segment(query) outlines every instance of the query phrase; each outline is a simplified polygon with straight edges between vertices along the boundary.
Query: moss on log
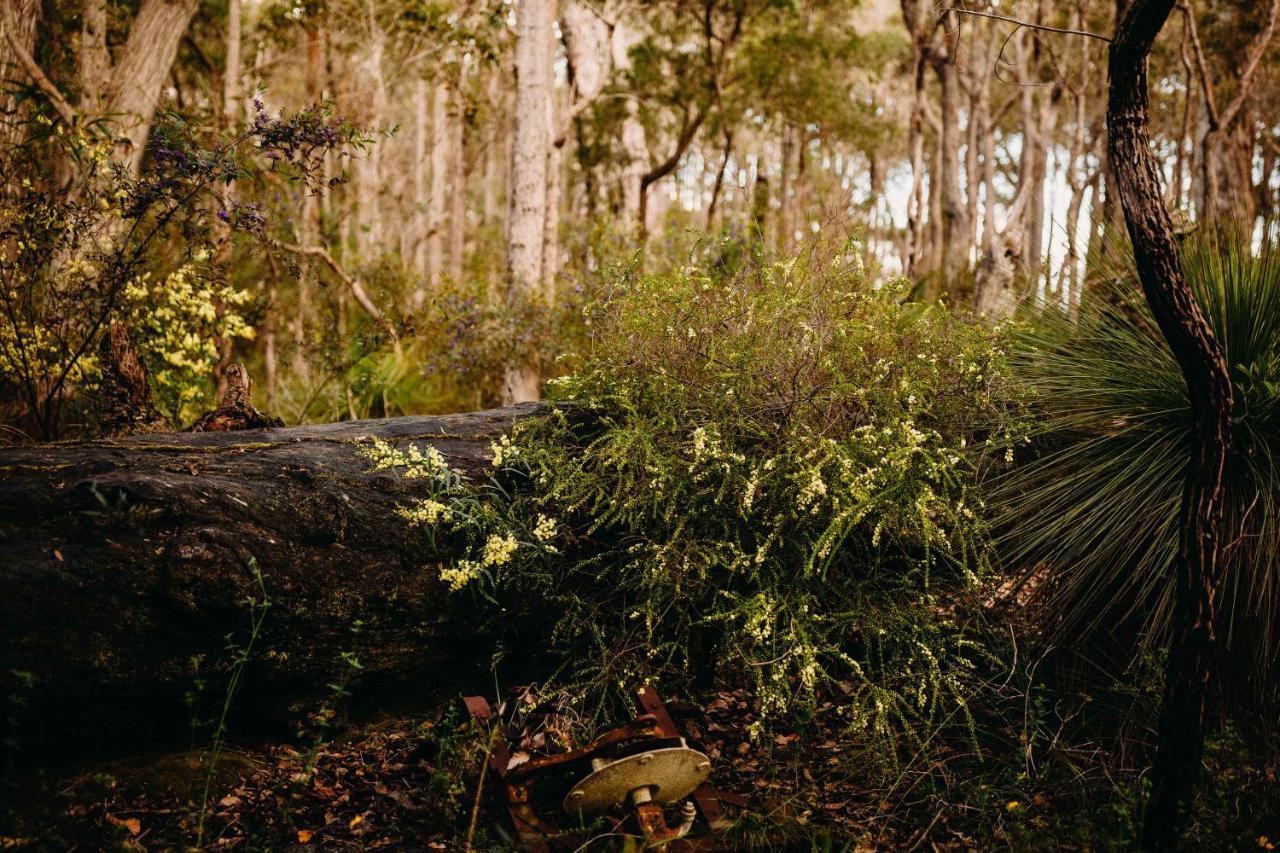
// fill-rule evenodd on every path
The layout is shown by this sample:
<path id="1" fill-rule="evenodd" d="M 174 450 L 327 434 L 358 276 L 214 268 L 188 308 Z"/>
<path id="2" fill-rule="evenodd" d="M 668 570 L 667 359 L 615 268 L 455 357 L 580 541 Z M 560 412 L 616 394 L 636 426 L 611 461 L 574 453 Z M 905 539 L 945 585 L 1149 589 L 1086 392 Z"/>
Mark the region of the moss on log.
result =
<path id="1" fill-rule="evenodd" d="M 526 405 L 483 412 L 435 417 L 412 417 L 224 433 L 150 434 L 116 440 L 0 449 L 0 699 L 19 700 L 6 732 L 27 756 L 52 749 L 79 757 L 171 742 L 188 734 L 191 716 L 185 697 L 205 679 L 204 715 L 214 713 L 232 659 L 227 640 L 243 644 L 252 613 L 245 601 L 258 592 L 251 566 L 255 560 L 271 603 L 237 707 L 238 719 L 279 718 L 324 696 L 346 650 L 358 653 L 364 686 L 396 684 L 420 692 L 445 670 L 486 658 L 440 582 L 429 555 L 421 554 L 393 509 L 414 492 L 414 481 L 371 469 L 358 444 L 375 437 L 400 445 L 410 442 L 435 446 L 455 469 L 474 476 L 489 464 L 489 440 L 539 408 Z"/>

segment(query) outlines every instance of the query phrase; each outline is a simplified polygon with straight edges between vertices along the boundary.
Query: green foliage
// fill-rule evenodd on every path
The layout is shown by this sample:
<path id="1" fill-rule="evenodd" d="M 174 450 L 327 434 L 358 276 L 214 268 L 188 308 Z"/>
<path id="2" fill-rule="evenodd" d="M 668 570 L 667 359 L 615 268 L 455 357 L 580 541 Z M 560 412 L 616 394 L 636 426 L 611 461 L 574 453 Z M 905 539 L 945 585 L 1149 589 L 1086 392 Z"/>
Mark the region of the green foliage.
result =
<path id="1" fill-rule="evenodd" d="M 208 252 L 200 251 L 193 258 L 158 281 L 147 271 L 126 285 L 123 293 L 125 309 L 119 313 L 133 331 L 141 355 L 148 369 L 153 395 L 158 407 L 175 424 L 189 423 L 209 404 L 213 372 L 218 356 L 219 341 L 230 338 L 252 339 L 254 332 L 240 312 L 251 297 L 250 293 L 209 279 Z"/>
<path id="2" fill-rule="evenodd" d="M 407 518 L 435 535 L 463 536 L 467 555 L 441 572 L 451 586 L 495 599 L 512 612 L 552 615 L 552 643 L 578 684 L 619 697 L 640 681 L 717 666 L 725 676 L 752 684 L 765 719 L 807 707 L 821 683 L 834 678 L 854 684 L 847 708 L 850 723 L 886 743 L 964 705 L 975 650 L 941 601 L 970 587 L 988 565 L 987 535 L 973 488 L 978 458 L 1013 439 L 1016 420 L 1005 410 L 1004 362 L 997 332 L 963 322 L 944 307 L 905 303 L 901 282 L 877 287 L 865 280 L 856 247 L 817 246 L 781 264 L 753 254 L 734 265 L 718 265 L 711 245 L 704 263 L 662 276 L 619 270 L 610 296 L 587 311 L 593 344 L 569 376 L 552 384 L 569 408 L 519 429 L 514 444 L 494 446 L 495 479 L 484 491 L 453 492 L 437 464 L 383 451 L 376 464 L 439 479 L 446 489 L 404 511 Z"/>
<path id="3" fill-rule="evenodd" d="M 247 302 L 247 294 L 225 282 L 215 260 L 236 232 L 260 241 L 266 224 L 257 205 L 237 203 L 226 195 L 227 186 L 266 175 L 308 190 L 342 180 L 317 177 L 324 157 L 364 143 L 356 128 L 333 120 L 322 107 L 271 117 L 256 100 L 254 120 L 243 133 L 210 138 L 177 114 L 164 114 L 153 130 L 145 168 L 135 175 L 121 162 L 111 123 L 70 126 L 38 113 L 21 126 L 21 143 L 0 150 L 0 171 L 14 178 L 6 186 L 6 203 L 0 210 L 0 409 L 7 418 L 50 438 L 58 436 L 68 406 L 91 409 L 91 393 L 100 369 L 94 357 L 107 326 L 122 319 L 131 325 L 143 357 L 158 379 L 159 403 L 174 417 L 213 385 L 209 372 L 217 354 L 216 338 L 246 337 L 252 332 L 237 308 Z M 49 178 L 50 160 L 66 178 Z"/>
<path id="4" fill-rule="evenodd" d="M 1190 456 L 1191 413 L 1181 372 L 1155 325 L 1130 267 L 1117 265 L 1100 271 L 1109 283 L 1109 299 L 1087 293 L 1077 319 L 1050 310 L 1021 331 L 1014 361 L 1017 376 L 1034 392 L 1041 417 L 1034 432 L 1041 453 L 1012 472 L 995 489 L 1011 561 L 1017 566 L 1049 565 L 1056 579 L 1054 609 L 1062 612 L 1068 632 L 1136 620 L 1144 647 L 1159 647 L 1167 636 L 1172 610 L 1177 523 L 1182 485 Z M 1227 652 L 1223 673 L 1250 676 L 1273 670 L 1280 638 L 1280 489 L 1276 466 L 1280 453 L 1280 258 L 1270 243 L 1254 253 L 1244 237 L 1220 233 L 1194 236 L 1182 248 L 1182 259 L 1191 287 L 1227 353 L 1234 387 L 1233 452 L 1226 469 L 1225 585 L 1221 593 L 1219 637 Z"/>

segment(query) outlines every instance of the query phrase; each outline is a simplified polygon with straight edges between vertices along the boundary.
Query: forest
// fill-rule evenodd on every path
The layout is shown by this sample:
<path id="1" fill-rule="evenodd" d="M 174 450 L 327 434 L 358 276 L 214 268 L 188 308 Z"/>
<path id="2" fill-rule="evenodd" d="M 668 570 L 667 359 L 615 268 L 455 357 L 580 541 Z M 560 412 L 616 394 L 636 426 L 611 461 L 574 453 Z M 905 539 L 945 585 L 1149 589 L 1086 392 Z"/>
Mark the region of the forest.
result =
<path id="1" fill-rule="evenodd" d="M 1274 850 L 1280 834 L 1280 0 L 395 0 L 0 0 L 0 850 L 934 850 Z"/>

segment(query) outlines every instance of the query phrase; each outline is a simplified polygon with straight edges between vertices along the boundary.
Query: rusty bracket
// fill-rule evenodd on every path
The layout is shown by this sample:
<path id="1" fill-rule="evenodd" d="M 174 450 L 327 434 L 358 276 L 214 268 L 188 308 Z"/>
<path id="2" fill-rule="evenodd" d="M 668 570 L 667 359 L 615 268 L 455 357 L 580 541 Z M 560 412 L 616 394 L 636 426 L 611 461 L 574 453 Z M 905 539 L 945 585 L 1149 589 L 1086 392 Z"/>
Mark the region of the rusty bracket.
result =
<path id="1" fill-rule="evenodd" d="M 536 813 L 530 800 L 530 788 L 540 773 L 552 769 L 572 769 L 576 764 L 589 773 L 592 756 L 631 742 L 660 738 L 677 739 L 683 735 L 653 686 L 643 686 L 636 692 L 643 714 L 626 724 L 607 732 L 586 746 L 562 754 L 537 758 L 510 769 L 510 745 L 501 735 L 490 748 L 488 760 L 491 772 L 500 780 L 509 817 L 512 825 L 527 850 L 548 851 L 548 839 L 560 829 L 546 822 Z M 710 782 L 705 782 L 690 794 L 699 814 L 713 832 L 730 826 L 722 804 L 746 805 L 743 798 L 719 792 Z M 488 728 L 500 723 L 494 709 L 485 698 L 478 696 L 463 697 L 463 703 L 471 717 Z M 642 831 L 661 837 L 666 824 L 660 830 L 657 823 L 662 821 L 662 810 L 654 804 L 648 808 L 636 808 L 635 816 Z M 692 839 L 682 839 L 670 848 L 700 848 L 704 846 Z"/>

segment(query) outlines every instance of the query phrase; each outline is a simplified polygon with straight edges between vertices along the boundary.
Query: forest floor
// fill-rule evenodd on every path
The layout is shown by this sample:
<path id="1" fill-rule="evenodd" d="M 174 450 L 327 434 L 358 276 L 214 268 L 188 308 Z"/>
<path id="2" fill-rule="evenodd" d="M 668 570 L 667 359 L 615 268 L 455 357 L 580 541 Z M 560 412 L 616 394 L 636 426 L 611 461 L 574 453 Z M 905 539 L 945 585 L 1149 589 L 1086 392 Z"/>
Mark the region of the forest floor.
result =
<path id="1" fill-rule="evenodd" d="M 0 809 L 0 850 L 113 850 L 223 849 L 304 851 L 324 849 L 457 850 L 515 849 L 490 777 L 482 790 L 479 775 L 490 740 L 456 701 L 427 713 L 390 716 L 340 728 L 329 719 L 294 742 L 228 747 L 214 754 L 207 749 L 109 762 L 72 774 L 46 776 L 23 785 L 6 816 Z M 711 755 L 713 785 L 747 803 L 743 809 L 729 808 L 736 826 L 715 836 L 718 849 L 856 850 L 1113 849 L 1132 831 L 1140 787 L 1115 779 L 1096 743 L 1072 749 L 1066 772 L 990 764 L 980 754 L 1017 752 L 1018 731 L 983 731 L 983 747 L 928 750 L 930 766 L 878 766 L 862 738 L 852 737 L 839 701 L 822 701 L 797 731 L 776 728 L 754 743 L 746 734 L 757 713 L 745 691 L 719 688 L 672 706 L 691 742 Z M 530 712 L 521 716 L 520 736 L 511 744 L 515 760 L 564 750 L 574 741 L 563 695 L 529 699 Z M 1209 753 L 1207 760 L 1231 781 L 1235 809 L 1218 800 L 1205 803 L 1228 821 L 1239 819 L 1244 801 L 1276 790 L 1276 768 L 1251 764 L 1247 756 Z M 620 849 L 619 839 L 599 825 L 557 839 L 555 850 Z M 1272 840 L 1251 827 L 1231 839 L 1213 828 L 1201 829 L 1210 849 L 1274 849 Z M 1264 823 L 1273 819 L 1246 808 Z"/>
<path id="2" fill-rule="evenodd" d="M 109 762 L 72 775 L 47 777 L 25 788 L 0 840 L 0 849 L 63 850 L 212 848 L 216 849 L 462 849 L 469 838 L 477 850 L 513 848 L 494 789 L 479 790 L 479 771 L 489 742 L 457 702 L 419 716 L 398 715 L 351 726 L 329 739 L 228 748 L 215 756 L 206 750 Z M 821 702 L 798 731 L 776 730 L 753 743 L 746 733 L 757 715 L 745 691 L 724 689 L 707 692 L 682 705 L 684 733 L 713 758 L 712 781 L 719 790 L 738 795 L 748 806 L 736 811 L 737 825 L 719 837 L 721 849 L 968 849 L 1043 833 L 1049 801 L 1043 796 L 1014 801 L 1001 785 L 984 785 L 981 800 L 968 788 L 960 807 L 937 788 L 939 768 L 898 767 L 896 784 L 868 785 L 870 754 L 850 736 L 838 702 Z M 566 748 L 562 696 L 549 711 L 527 714 L 512 756 L 547 754 Z M 561 838 L 555 849 L 607 849 L 609 841 L 598 827 Z M 956 763 L 965 764 L 970 756 L 954 754 Z"/>

